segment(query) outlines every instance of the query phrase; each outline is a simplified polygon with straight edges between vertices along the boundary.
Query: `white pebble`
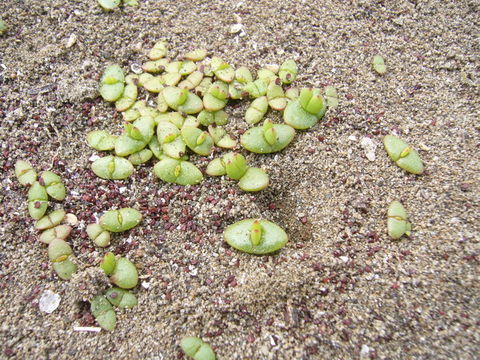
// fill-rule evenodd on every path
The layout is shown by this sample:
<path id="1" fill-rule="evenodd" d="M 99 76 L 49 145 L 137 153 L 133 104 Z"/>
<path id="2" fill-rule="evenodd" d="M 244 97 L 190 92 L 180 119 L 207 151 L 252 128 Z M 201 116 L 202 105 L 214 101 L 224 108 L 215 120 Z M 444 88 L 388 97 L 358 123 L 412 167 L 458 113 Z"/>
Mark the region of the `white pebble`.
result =
<path id="1" fill-rule="evenodd" d="M 375 155 L 375 151 L 377 146 L 373 141 L 372 139 L 367 137 L 363 137 L 361 140 L 360 145 L 364 148 L 365 154 L 368 160 L 371 161 L 375 161 L 376 156 Z"/>
<path id="2" fill-rule="evenodd" d="M 75 34 L 71 34 L 68 40 L 67 39 L 66 48 L 70 48 L 71 47 L 75 44 L 77 40 L 77 36 Z"/>
<path id="3" fill-rule="evenodd" d="M 98 155 L 94 154 L 93 155 L 89 157 L 89 161 L 93 162 L 94 161 L 100 158 Z"/>
<path id="4" fill-rule="evenodd" d="M 230 27 L 230 33 L 235 34 L 241 31 L 243 27 L 243 25 L 238 23 L 239 24 L 235 24 Z"/>
<path id="5" fill-rule="evenodd" d="M 365 358 L 368 357 L 370 350 L 370 348 L 365 344 L 363 344 L 361 348 L 360 355 L 361 358 Z"/>
<path id="6" fill-rule="evenodd" d="M 60 304 L 61 298 L 58 294 L 54 293 L 49 290 L 45 290 L 42 294 L 39 300 L 39 307 L 40 311 L 45 312 L 49 314 L 51 313 L 58 308 L 59 304 Z"/>

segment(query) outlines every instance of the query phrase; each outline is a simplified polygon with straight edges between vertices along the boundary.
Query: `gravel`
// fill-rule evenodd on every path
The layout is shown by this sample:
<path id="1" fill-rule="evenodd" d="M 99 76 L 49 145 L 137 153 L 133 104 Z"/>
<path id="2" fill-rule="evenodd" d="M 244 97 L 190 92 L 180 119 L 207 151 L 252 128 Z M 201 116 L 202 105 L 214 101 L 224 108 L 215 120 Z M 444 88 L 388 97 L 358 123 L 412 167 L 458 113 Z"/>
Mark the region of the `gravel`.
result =
<path id="1" fill-rule="evenodd" d="M 40 0 L 5 0 L 0 3 L 0 16 L 9 24 L 8 32 L 0 38 L 0 203 L 0 358 L 129 359 L 183 359 L 178 343 L 183 336 L 197 336 L 211 344 L 219 359 L 475 359 L 480 351 L 479 271 L 479 209 L 480 83 L 478 1 L 322 1 L 221 1 L 141 0 L 138 8 L 125 7 L 105 14 L 94 1 Z M 119 63 L 125 70 L 146 60 L 145 53 L 160 38 L 170 41 L 172 57 L 201 47 L 235 65 L 253 68 L 294 58 L 299 65 L 298 86 L 336 86 L 340 105 L 311 130 L 298 133 L 291 145 L 281 153 L 266 155 L 245 154 L 249 164 L 268 170 L 272 184 L 259 194 L 245 194 L 226 178 L 208 178 L 199 185 L 184 188 L 156 180 L 150 164 L 140 166 L 132 177 L 121 182 L 97 179 L 89 168 L 95 152 L 86 145 L 85 133 L 96 128 L 121 132 L 121 116 L 96 96 L 98 79 L 106 64 Z M 119 312 L 117 329 L 112 333 L 74 330 L 96 328 L 86 298 L 103 289 L 105 282 L 94 270 L 105 250 L 93 247 L 84 228 L 111 207 L 135 207 L 145 215 L 141 225 L 127 233 L 114 235 L 109 250 L 127 257 L 138 266 L 142 285 L 134 291 L 140 303 L 135 309 Z M 15 181 L 13 165 L 17 159 L 29 160 L 37 170 L 53 170 L 64 178 L 68 193 L 65 202 L 52 204 L 54 209 L 62 206 L 79 219 L 70 241 L 82 270 L 94 283 L 60 281 L 54 273 L 27 212 L 26 190 Z M 235 251 L 224 244 L 221 233 L 228 224 L 257 215 L 280 224 L 290 236 L 290 242 L 274 256 L 253 256 Z M 395 133 L 420 152 L 427 169 L 423 176 L 409 175 L 393 164 L 383 150 L 382 136 Z M 386 209 L 393 199 L 405 205 L 413 228 L 411 237 L 393 241 L 386 236 Z M 228 130 L 237 136 L 248 127 L 243 118 L 247 103 L 226 108 L 232 120 Z M 62 298 L 58 308 L 49 315 L 39 310 L 40 297 L 48 289 Z M 385 59 L 387 73 L 381 77 L 371 69 L 372 57 L 379 54 Z M 193 156 L 193 161 L 204 169 L 209 159 Z M 273 111 L 268 116 L 276 122 L 281 118 Z M 365 144 L 378 145 L 372 155 Z"/>

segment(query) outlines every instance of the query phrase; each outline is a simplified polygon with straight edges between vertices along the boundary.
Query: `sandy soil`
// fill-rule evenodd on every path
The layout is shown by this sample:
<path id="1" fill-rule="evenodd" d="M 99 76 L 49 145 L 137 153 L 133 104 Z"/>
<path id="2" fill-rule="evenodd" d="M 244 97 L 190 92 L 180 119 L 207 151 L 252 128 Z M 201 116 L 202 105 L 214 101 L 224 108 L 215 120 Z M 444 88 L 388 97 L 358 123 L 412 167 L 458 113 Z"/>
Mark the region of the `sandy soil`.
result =
<path id="1" fill-rule="evenodd" d="M 140 7 L 102 13 L 94 0 L 1 0 L 0 15 L 11 28 L 0 40 L 0 139 L 1 143 L 0 244 L 0 358 L 29 359 L 183 359 L 178 343 L 183 335 L 196 335 L 211 343 L 220 359 L 475 359 L 480 351 L 479 221 L 480 71 L 479 18 L 480 4 L 477 0 L 441 1 L 220 1 L 140 0 Z M 300 68 L 299 86 L 337 86 L 341 104 L 310 131 L 299 133 L 293 144 L 281 153 L 267 156 L 248 155 L 249 162 L 268 170 L 273 184 L 259 195 L 243 194 L 231 180 L 210 178 L 197 187 L 183 188 L 162 183 L 153 177 L 151 163 L 141 167 L 129 180 L 110 182 L 97 179 L 89 169 L 92 151 L 85 143 L 85 133 L 99 127 L 121 132 L 120 118 L 110 106 L 97 99 L 96 82 L 107 63 L 119 63 L 127 70 L 131 64 L 145 62 L 145 52 L 161 37 L 170 41 L 173 56 L 201 46 L 235 64 L 253 68 L 294 57 Z M 83 228 L 104 210 L 123 205 L 140 208 L 146 217 L 141 227 L 115 237 L 110 250 L 126 255 L 139 266 L 143 284 L 136 291 L 140 305 L 120 314 L 115 332 L 85 333 L 73 331 L 74 326 L 94 325 L 85 300 L 99 289 L 89 283 L 90 266 L 96 265 L 103 253 L 87 239 Z M 26 191 L 15 180 L 12 167 L 17 159 L 28 159 L 38 170 L 52 169 L 64 177 L 69 193 L 62 205 L 81 220 L 70 240 L 82 269 L 73 282 L 60 281 L 53 272 L 27 212 Z M 223 244 L 221 233 L 225 225 L 252 215 L 274 220 L 290 233 L 290 243 L 276 255 L 259 257 L 240 253 Z M 418 150 L 427 167 L 424 176 L 407 175 L 387 158 L 381 143 L 383 134 L 396 133 Z M 408 210 L 413 227 L 412 237 L 393 242 L 386 235 L 386 208 L 393 199 L 400 199 Z M 38 299 L 46 289 L 61 295 L 61 306 L 50 315 L 38 311 Z M 234 133 L 246 128 L 242 118 L 246 106 L 228 107 Z M 376 53 L 385 57 L 389 72 L 381 78 L 371 71 L 370 61 Z M 367 136 L 377 145 L 375 161 L 368 160 L 360 143 Z M 241 20 L 245 35 L 230 34 L 230 26 Z M 208 159 L 194 158 L 195 163 L 205 167 Z M 77 42 L 66 47 L 73 35 Z"/>

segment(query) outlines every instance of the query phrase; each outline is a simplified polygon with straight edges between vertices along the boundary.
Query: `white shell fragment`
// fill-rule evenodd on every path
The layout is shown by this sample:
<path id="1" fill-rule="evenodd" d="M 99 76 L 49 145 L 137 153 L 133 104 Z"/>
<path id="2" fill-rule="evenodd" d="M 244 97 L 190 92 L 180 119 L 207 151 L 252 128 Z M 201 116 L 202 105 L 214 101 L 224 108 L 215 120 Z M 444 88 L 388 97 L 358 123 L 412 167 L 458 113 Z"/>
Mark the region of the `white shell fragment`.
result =
<path id="1" fill-rule="evenodd" d="M 237 23 L 238 24 L 233 24 L 230 28 L 230 33 L 233 34 L 239 33 L 243 28 L 243 24 Z"/>
<path id="2" fill-rule="evenodd" d="M 375 155 L 375 151 L 377 146 L 373 141 L 372 139 L 367 137 L 363 137 L 360 142 L 360 144 L 364 150 L 365 154 L 365 155 L 369 161 L 375 161 L 376 156 Z"/>
<path id="3" fill-rule="evenodd" d="M 71 226 L 77 226 L 79 222 L 77 216 L 73 214 L 69 213 L 67 214 L 66 215 L 64 221 L 65 223 Z"/>
<path id="4" fill-rule="evenodd" d="M 89 332 L 100 332 L 101 330 L 101 328 L 99 327 L 80 327 L 78 326 L 73 328 L 74 331 Z"/>
<path id="5" fill-rule="evenodd" d="M 39 300 L 39 307 L 40 311 L 50 314 L 51 313 L 57 309 L 60 303 L 61 299 L 61 297 L 57 294 L 49 290 L 45 290 L 42 294 Z"/>
<path id="6" fill-rule="evenodd" d="M 75 34 L 71 34 L 68 40 L 67 39 L 66 48 L 69 48 L 76 44 L 77 39 L 77 36 Z"/>

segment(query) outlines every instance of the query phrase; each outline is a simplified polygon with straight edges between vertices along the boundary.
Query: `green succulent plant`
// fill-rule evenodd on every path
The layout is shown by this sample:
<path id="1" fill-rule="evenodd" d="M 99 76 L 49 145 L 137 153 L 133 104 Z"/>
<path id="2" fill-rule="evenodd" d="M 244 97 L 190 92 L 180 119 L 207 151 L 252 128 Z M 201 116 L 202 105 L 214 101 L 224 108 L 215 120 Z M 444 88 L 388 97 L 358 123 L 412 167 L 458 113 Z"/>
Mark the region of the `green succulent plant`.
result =
<path id="1" fill-rule="evenodd" d="M 199 338 L 195 337 L 185 337 L 180 341 L 180 346 L 186 355 L 190 356 L 194 360 L 216 360 L 215 354 L 212 349 L 211 346 Z"/>
<path id="2" fill-rule="evenodd" d="M 407 213 L 405 209 L 401 203 L 397 201 L 392 201 L 389 206 L 387 215 L 388 217 L 387 223 L 388 233 L 389 236 L 394 239 L 398 239 L 405 235 L 410 236 L 411 232 L 411 224 L 407 220 Z"/>
<path id="3" fill-rule="evenodd" d="M 31 186 L 37 179 L 37 173 L 30 163 L 27 161 L 22 160 L 18 160 L 15 165 L 15 174 L 17 178 L 21 185 L 28 186 L 26 185 Z"/>
<path id="4" fill-rule="evenodd" d="M 99 326 L 108 331 L 113 331 L 116 326 L 116 314 L 113 308 L 111 303 L 102 295 L 96 295 L 91 302 L 91 312 Z"/>
<path id="5" fill-rule="evenodd" d="M 309 89 L 305 88 L 300 91 L 298 99 L 290 102 L 286 107 L 283 116 L 285 123 L 296 129 L 303 130 L 313 127 L 324 115 L 327 109 L 326 102 L 321 94 L 319 89 Z"/>
<path id="6" fill-rule="evenodd" d="M 131 289 L 135 287 L 138 283 L 138 272 L 135 266 L 131 261 L 126 258 L 122 257 L 117 258 L 110 252 L 105 255 L 102 262 L 100 266 L 106 274 L 110 276 L 110 281 L 114 284 L 123 289 Z"/>
<path id="7" fill-rule="evenodd" d="M 118 100 L 122 95 L 124 91 L 125 85 L 125 77 L 122 69 L 117 65 L 112 65 L 106 68 L 100 80 L 100 86 L 99 90 L 100 94 L 104 100 L 110 102 L 114 102 Z"/>
<path id="8" fill-rule="evenodd" d="M 266 254 L 274 252 L 282 248 L 288 241 L 288 236 L 283 229 L 274 223 L 266 220 L 246 219 L 228 226 L 224 232 L 224 239 L 228 244 L 238 250 L 253 254 Z"/>
<path id="9" fill-rule="evenodd" d="M 110 155 L 98 159 L 93 162 L 91 166 L 93 172 L 99 177 L 105 179 L 109 179 L 116 180 L 128 178 L 132 174 L 134 170 L 133 165 L 126 159 L 119 157 Z"/>
<path id="10" fill-rule="evenodd" d="M 266 154 L 280 151 L 287 147 L 293 139 L 295 135 L 295 130 L 291 126 L 283 124 L 275 124 L 270 120 L 267 119 L 262 126 L 253 127 L 247 131 L 241 136 L 240 143 L 246 149 L 252 152 Z"/>
<path id="11" fill-rule="evenodd" d="M 116 210 L 110 210 L 104 213 L 99 219 L 99 223 L 103 229 L 112 232 L 123 232 L 133 228 L 139 224 L 142 220 L 142 214 L 138 210 L 131 208 L 123 208 Z"/>
<path id="12" fill-rule="evenodd" d="M 384 136 L 384 147 L 392 161 L 394 161 L 399 167 L 408 172 L 418 175 L 422 174 L 424 170 L 424 166 L 422 161 L 417 152 L 401 139 L 395 136 L 391 135 Z"/>
<path id="13" fill-rule="evenodd" d="M 375 71 L 380 75 L 384 75 L 386 72 L 386 66 L 384 60 L 381 56 L 377 55 L 376 54 L 373 58 L 372 62 L 372 66 Z"/>

